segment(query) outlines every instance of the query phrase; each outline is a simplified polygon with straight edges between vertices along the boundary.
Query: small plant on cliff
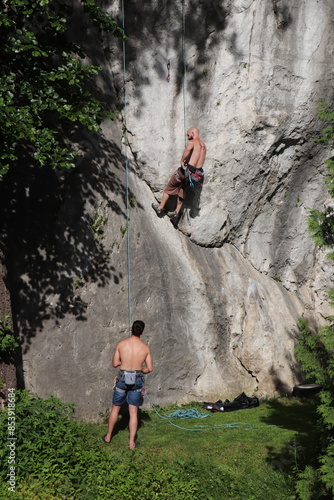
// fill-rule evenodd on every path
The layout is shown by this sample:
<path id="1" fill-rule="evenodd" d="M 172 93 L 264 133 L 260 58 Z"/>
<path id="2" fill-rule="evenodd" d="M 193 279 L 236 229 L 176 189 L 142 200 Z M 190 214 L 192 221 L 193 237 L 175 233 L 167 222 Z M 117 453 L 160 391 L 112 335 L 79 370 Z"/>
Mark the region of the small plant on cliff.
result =
<path id="1" fill-rule="evenodd" d="M 91 226 L 96 239 L 101 240 L 105 238 L 104 232 L 106 224 L 107 224 L 108 220 L 107 216 L 101 215 L 96 211 L 93 216 L 92 224 Z"/>
<path id="2" fill-rule="evenodd" d="M 312 498 L 326 498 L 334 493 L 334 477 L 333 473 L 334 467 L 334 315 L 328 318 L 329 324 L 316 333 L 311 331 L 305 320 L 300 320 L 299 327 L 301 335 L 296 351 L 297 358 L 301 363 L 303 370 L 316 382 L 324 386 L 319 396 L 320 402 L 318 409 L 319 419 L 318 423 L 319 441 L 319 448 L 315 463 L 309 464 L 299 476 L 299 481 L 296 486 L 301 500 L 308 500 Z M 309 229 L 315 242 L 319 247 L 330 249 L 329 258 L 334 260 L 334 210 L 330 207 L 322 211 L 312 210 L 308 220 Z M 323 103 L 320 108 L 320 117 L 329 124 L 323 131 L 322 135 L 318 142 L 334 143 L 334 113 Z M 334 160 L 329 158 L 326 162 L 329 173 L 327 180 L 327 184 L 330 195 L 334 197 Z M 329 290 L 329 300 L 332 307 L 334 306 L 334 290 Z"/>
<path id="3" fill-rule="evenodd" d="M 5 316 L 4 318 L 0 318 L 0 354 L 7 353 L 12 351 L 20 345 L 17 340 L 13 335 L 12 331 L 12 327 L 9 322 L 9 316 Z"/>

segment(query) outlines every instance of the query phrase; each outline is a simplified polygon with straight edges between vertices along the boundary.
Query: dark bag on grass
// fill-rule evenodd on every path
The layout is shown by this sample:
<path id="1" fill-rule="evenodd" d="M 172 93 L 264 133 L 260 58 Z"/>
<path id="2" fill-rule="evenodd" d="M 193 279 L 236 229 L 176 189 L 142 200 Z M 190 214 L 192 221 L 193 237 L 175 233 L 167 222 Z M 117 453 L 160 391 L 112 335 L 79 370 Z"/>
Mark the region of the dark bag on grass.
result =
<path id="1" fill-rule="evenodd" d="M 213 412 L 219 411 L 222 412 L 227 412 L 234 411 L 242 409 L 253 408 L 259 406 L 259 401 L 257 397 L 249 397 L 243 392 L 231 402 L 228 399 L 223 402 L 222 400 L 218 400 L 217 402 L 213 403 L 204 402 L 203 404 L 204 408 Z"/>

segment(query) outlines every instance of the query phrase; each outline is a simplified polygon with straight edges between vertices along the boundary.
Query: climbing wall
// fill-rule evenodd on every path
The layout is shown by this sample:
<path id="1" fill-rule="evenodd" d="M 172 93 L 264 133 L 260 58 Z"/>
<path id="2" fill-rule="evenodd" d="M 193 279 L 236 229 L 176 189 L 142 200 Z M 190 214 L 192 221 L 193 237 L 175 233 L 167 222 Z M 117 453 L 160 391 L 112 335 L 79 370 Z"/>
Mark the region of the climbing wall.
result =
<path id="1" fill-rule="evenodd" d="M 115 343 L 129 334 L 127 318 L 142 319 L 147 324 L 143 338 L 152 348 L 155 370 L 146 379 L 151 400 L 159 404 L 175 401 L 226 399 L 244 392 L 268 396 L 277 393 L 289 393 L 301 377 L 294 355 L 298 316 L 305 316 L 317 327 L 329 313 L 325 290 L 331 285 L 332 268 L 324 252 L 314 248 L 307 229 L 307 216 L 311 208 L 321 208 L 326 201 L 324 160 L 330 152 L 314 142 L 322 126 L 316 115 L 319 101 L 333 98 L 333 32 L 331 23 L 334 13 L 332 1 L 300 0 L 296 2 L 253 0 L 194 2 L 186 0 L 159 2 L 125 2 L 123 18 L 128 39 L 125 44 L 106 36 L 91 60 L 104 66 L 99 84 L 112 106 L 122 111 L 114 122 L 103 125 L 103 136 L 88 134 L 85 140 L 89 154 L 69 180 L 59 208 L 57 228 L 67 234 L 63 214 L 71 214 L 71 221 L 78 229 L 75 261 L 59 242 L 56 258 L 65 262 L 70 294 L 50 292 L 45 283 L 45 308 L 51 312 L 34 325 L 37 309 L 24 307 L 24 293 L 19 300 L 22 314 L 21 329 L 27 343 L 23 358 L 26 386 L 40 393 L 51 392 L 78 405 L 78 414 L 92 420 L 110 406 L 114 373 L 110 363 Z M 166 217 L 159 219 L 150 206 L 161 199 L 164 186 L 179 163 L 185 143 L 186 129 L 196 125 L 208 149 L 203 190 L 189 192 L 177 229 Z M 118 1 L 106 6 L 121 23 L 123 14 Z M 79 234 L 94 236 L 94 253 Z M 98 255 L 94 273 L 84 272 Z M 126 168 L 128 176 L 128 211 L 126 207 Z M 93 29 L 87 43 L 97 43 Z M 71 306 L 64 310 L 64 296 Z"/>

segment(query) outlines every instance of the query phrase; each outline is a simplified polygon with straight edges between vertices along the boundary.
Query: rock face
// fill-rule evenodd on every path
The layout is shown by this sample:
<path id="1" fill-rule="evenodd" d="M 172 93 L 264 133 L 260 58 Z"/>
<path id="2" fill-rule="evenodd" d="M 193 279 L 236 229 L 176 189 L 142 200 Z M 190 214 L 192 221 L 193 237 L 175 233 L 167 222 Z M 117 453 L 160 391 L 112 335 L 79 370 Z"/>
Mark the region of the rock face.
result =
<path id="1" fill-rule="evenodd" d="M 294 355 L 298 316 L 305 316 L 317 328 L 329 312 L 325 296 L 332 270 L 324 253 L 315 248 L 307 229 L 308 210 L 322 207 L 327 198 L 324 159 L 330 155 L 324 146 L 314 142 L 322 126 L 317 117 L 317 106 L 322 100 L 333 101 L 334 3 L 330 0 L 233 0 L 196 3 L 190 1 L 126 2 L 125 25 L 129 39 L 126 43 L 125 101 L 121 48 L 116 40 L 105 41 L 104 51 L 95 56 L 104 68 L 99 86 L 123 113 L 114 123 L 104 125 L 104 138 L 86 136 L 90 155 L 69 178 L 61 181 L 66 187 L 49 230 L 63 235 L 51 249 L 35 244 L 44 274 L 57 259 L 65 269 L 57 287 L 42 282 L 38 299 L 26 305 L 32 290 L 29 272 L 23 273 L 23 264 L 16 269 L 16 288 L 22 287 L 15 300 L 19 328 L 25 340 L 23 363 L 26 387 L 41 394 L 50 392 L 78 405 L 78 416 L 95 419 L 110 406 L 114 372 L 109 362 L 116 342 L 128 335 L 128 320 L 143 319 L 147 324 L 143 339 L 151 344 L 156 371 L 146 378 L 150 399 L 159 404 L 175 401 L 210 400 L 235 396 L 242 391 L 264 395 L 289 392 L 302 379 Z M 185 130 L 196 124 L 208 149 L 203 190 L 189 192 L 177 230 L 166 217 L 158 219 L 150 204 L 161 199 L 163 188 L 179 162 L 185 143 Z M 125 167 L 128 166 L 130 223 L 126 228 Z M 120 17 L 119 2 L 112 2 L 109 11 Z M 98 254 L 94 279 L 88 270 Z M 124 117 L 128 133 L 121 137 Z M 86 239 L 88 234 L 94 243 L 94 252 Z"/>

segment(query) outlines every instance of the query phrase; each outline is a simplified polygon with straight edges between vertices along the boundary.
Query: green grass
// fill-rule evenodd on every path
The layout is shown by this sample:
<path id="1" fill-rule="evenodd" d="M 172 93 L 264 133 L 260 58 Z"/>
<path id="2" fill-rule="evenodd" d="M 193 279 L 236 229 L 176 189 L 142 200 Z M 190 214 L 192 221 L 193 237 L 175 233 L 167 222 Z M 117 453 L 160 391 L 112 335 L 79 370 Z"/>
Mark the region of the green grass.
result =
<path id="1" fill-rule="evenodd" d="M 312 452 L 313 447 L 316 404 L 312 402 L 301 402 L 297 400 L 279 399 L 262 403 L 258 408 L 226 413 L 214 413 L 204 419 L 170 419 L 174 426 L 153 411 L 141 411 L 138 435 L 140 447 L 134 451 L 128 450 L 128 432 L 125 428 L 128 419 L 124 415 L 117 425 L 111 445 L 104 445 L 109 456 L 120 461 L 127 461 L 130 455 L 132 463 L 151 469 L 153 476 L 164 472 L 172 471 L 193 486 L 192 499 L 219 500 L 223 499 L 258 500 L 272 498 L 276 500 L 297 498 L 294 491 L 295 473 L 302 469 Z M 175 405 L 157 410 L 160 415 L 168 415 L 175 410 Z M 182 406 L 182 409 L 195 408 L 201 412 L 205 412 L 198 403 Z M 90 428 L 95 435 L 103 433 L 99 425 Z M 238 422 L 242 424 L 239 428 L 219 427 Z M 151 498 L 142 490 L 137 499 Z M 160 491 L 155 498 L 169 498 Z M 178 429 L 175 425 L 186 428 L 191 430 Z M 192 430 L 204 426 L 205 430 Z M 141 473 L 137 482 L 141 483 Z M 188 498 L 185 493 L 181 498 Z"/>
<path id="2" fill-rule="evenodd" d="M 182 410 L 193 408 L 210 416 L 203 419 L 162 419 L 179 408 L 175 405 L 148 411 L 140 411 L 140 423 L 138 433 L 139 449 L 128 450 L 128 417 L 125 411 L 117 423 L 111 444 L 104 444 L 100 438 L 106 433 L 106 424 L 77 424 L 66 416 L 66 408 L 53 398 L 45 402 L 37 398 L 30 403 L 25 394 L 22 404 L 17 403 L 17 461 L 17 486 L 15 494 L 8 495 L 5 482 L 0 483 L 0 499 L 49 500 L 152 500 L 156 499 L 175 500 L 290 500 L 298 498 L 295 492 L 296 475 L 311 461 L 316 446 L 315 429 L 317 401 L 301 401 L 293 399 L 279 399 L 262 402 L 257 408 L 226 413 L 210 413 L 205 411 L 199 402 L 181 406 Z M 234 429 L 230 424 L 239 424 Z M 28 407 L 30 418 L 26 417 Z M 32 449 L 35 459 L 31 459 Z M 6 422 L 5 417 L 3 423 L 5 430 Z"/>

